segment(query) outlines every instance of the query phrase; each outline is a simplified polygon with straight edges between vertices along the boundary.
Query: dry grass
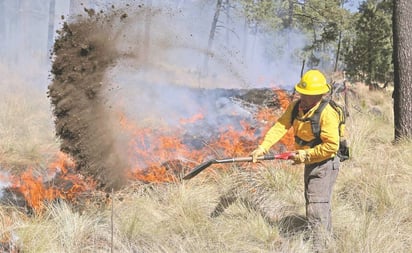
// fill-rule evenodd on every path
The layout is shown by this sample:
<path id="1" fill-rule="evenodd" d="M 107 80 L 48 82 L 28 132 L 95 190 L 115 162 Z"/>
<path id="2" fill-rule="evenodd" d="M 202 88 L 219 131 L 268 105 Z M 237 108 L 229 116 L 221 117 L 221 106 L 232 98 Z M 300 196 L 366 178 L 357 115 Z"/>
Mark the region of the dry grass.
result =
<path id="1" fill-rule="evenodd" d="M 0 64 L 0 74 L 2 77 L 0 80 L 0 92 L 2 96 L 0 103 L 0 166 L 8 170 L 23 170 L 29 167 L 37 168 L 47 166 L 47 162 L 55 155 L 58 149 L 58 141 L 55 136 L 53 121 L 51 115 L 50 102 L 47 97 L 46 91 L 26 83 L 17 76 L 10 75 Z"/>
<path id="2" fill-rule="evenodd" d="M 79 212 L 65 202 L 49 204 L 43 213 L 29 216 L 11 207 L 0 207 L 1 232 L 0 242 L 20 248 L 24 252 L 109 252 L 113 248 L 114 252 L 290 252 L 310 252 L 310 241 L 305 240 L 305 232 L 297 226 L 300 217 L 304 215 L 304 204 L 302 178 L 302 167 L 283 162 L 264 162 L 256 172 L 234 167 L 225 174 L 215 170 L 212 178 L 207 172 L 189 181 L 175 184 L 133 185 L 115 194 L 113 204 L 101 207 L 93 204 Z M 412 252 L 412 188 L 411 184 L 412 174 L 412 143 L 408 140 L 393 146 L 392 110 L 390 94 L 378 92 L 368 93 L 359 84 L 355 89 L 359 97 L 352 100 L 346 133 L 352 149 L 353 158 L 342 165 L 333 196 L 333 211 L 334 237 L 327 252 Z M 18 167 L 24 164 L 43 165 L 48 162 L 48 156 L 57 150 L 49 117 L 48 105 L 44 98 L 35 101 L 17 91 L 0 102 L 1 114 L 0 118 L 2 143 L 0 144 L 1 164 L 9 164 Z M 237 200 L 218 217 L 210 217 L 221 196 L 231 191 L 236 194 Z"/>

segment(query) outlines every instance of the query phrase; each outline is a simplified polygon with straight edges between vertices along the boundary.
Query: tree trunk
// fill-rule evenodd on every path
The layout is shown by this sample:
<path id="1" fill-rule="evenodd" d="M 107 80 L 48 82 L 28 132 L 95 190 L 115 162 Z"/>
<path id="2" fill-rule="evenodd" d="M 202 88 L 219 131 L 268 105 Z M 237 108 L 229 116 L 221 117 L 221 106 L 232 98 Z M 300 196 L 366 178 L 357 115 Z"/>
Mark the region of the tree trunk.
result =
<path id="1" fill-rule="evenodd" d="M 7 43 L 6 43 L 8 36 L 8 34 L 6 34 L 6 18 L 5 3 L 4 1 L 0 1 L 0 34 L 2 34 L 2 38 L 0 41 L 0 48 L 6 48 Z M 5 50 L 0 50 L 0 59 L 5 60 L 6 60 Z"/>
<path id="2" fill-rule="evenodd" d="M 48 32 L 47 51 L 47 61 L 50 56 L 54 42 L 54 36 L 55 30 L 54 26 L 55 20 L 55 14 L 56 0 L 50 0 L 49 5 L 49 13 L 48 28 Z"/>
<path id="3" fill-rule="evenodd" d="M 395 141 L 396 141 L 402 138 L 412 138 L 412 71 L 412 28 L 410 24 L 412 24 L 412 1 L 408 0 L 394 0 L 393 17 L 393 31 L 394 53 L 394 91 L 393 95 L 394 103 L 394 119 Z"/>
<path id="4" fill-rule="evenodd" d="M 244 37 L 242 48 L 242 57 L 245 58 L 246 58 L 247 55 L 248 41 L 249 36 L 248 31 L 248 22 L 246 17 L 244 17 L 243 31 Z"/>
<path id="5" fill-rule="evenodd" d="M 293 23 L 294 7 L 294 1 L 292 0 L 288 0 L 288 15 L 287 19 L 286 28 L 291 28 Z"/>
<path id="6" fill-rule="evenodd" d="M 229 0 L 226 0 L 225 3 L 226 12 L 225 10 L 226 20 L 226 44 L 228 45 L 230 42 L 231 23 L 230 10 L 230 4 Z"/>
<path id="7" fill-rule="evenodd" d="M 340 31 L 339 33 L 338 42 L 336 55 L 334 68 L 334 72 L 336 72 L 338 67 L 340 52 L 342 37 L 342 32 Z"/>
<path id="8" fill-rule="evenodd" d="M 152 5 L 152 0 L 147 0 L 146 5 L 145 24 L 145 28 L 144 32 L 145 32 L 144 38 L 143 53 L 142 51 L 144 64 L 146 67 L 149 61 L 150 51 L 150 37 L 151 31 Z"/>
<path id="9" fill-rule="evenodd" d="M 217 0 L 217 3 L 215 12 L 209 36 L 207 48 L 207 52 L 205 56 L 204 65 L 204 74 L 207 75 L 208 73 L 208 63 L 209 55 L 211 54 L 210 50 L 211 51 L 215 34 L 216 30 L 217 24 L 219 17 L 222 4 L 222 0 Z"/>

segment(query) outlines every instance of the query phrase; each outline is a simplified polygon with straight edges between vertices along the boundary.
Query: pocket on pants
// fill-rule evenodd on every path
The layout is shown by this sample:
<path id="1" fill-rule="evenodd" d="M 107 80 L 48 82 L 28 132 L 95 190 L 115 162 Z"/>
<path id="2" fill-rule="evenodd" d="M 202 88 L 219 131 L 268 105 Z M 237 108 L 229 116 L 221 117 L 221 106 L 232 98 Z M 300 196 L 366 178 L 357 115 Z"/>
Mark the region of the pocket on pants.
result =
<path id="1" fill-rule="evenodd" d="M 312 165 L 313 167 L 312 171 L 310 173 L 310 177 L 313 178 L 322 178 L 326 176 L 329 168 L 330 170 L 332 166 L 333 168 L 333 164 L 332 164 L 334 160 L 327 160 L 327 161 L 319 163 L 320 164 L 314 164 Z"/>
<path id="2" fill-rule="evenodd" d="M 332 188 L 334 183 L 335 177 L 337 171 L 333 171 L 334 163 L 333 159 L 328 161 L 321 165 L 315 167 L 307 174 L 306 183 L 306 187 L 305 192 L 307 203 L 327 203 L 330 201 L 331 193 Z"/>
<path id="3" fill-rule="evenodd" d="M 324 166 L 327 164 L 323 164 L 323 165 L 315 167 L 310 174 L 311 177 L 317 178 L 321 178 L 325 177 L 327 172 L 328 166 Z"/>

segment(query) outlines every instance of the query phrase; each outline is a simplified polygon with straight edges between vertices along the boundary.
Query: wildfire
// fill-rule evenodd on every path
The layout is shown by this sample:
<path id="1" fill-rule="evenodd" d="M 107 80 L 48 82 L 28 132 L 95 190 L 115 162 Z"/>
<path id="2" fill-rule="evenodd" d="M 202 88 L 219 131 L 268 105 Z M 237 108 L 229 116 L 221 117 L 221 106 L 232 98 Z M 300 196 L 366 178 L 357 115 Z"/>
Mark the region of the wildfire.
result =
<path id="1" fill-rule="evenodd" d="M 221 157 L 226 157 L 247 156 L 256 146 L 259 140 L 277 120 L 277 116 L 280 114 L 279 109 L 284 110 L 288 106 L 290 97 L 283 90 L 275 89 L 276 100 L 280 102 L 281 108 L 272 108 L 264 107 L 259 109 L 255 117 L 259 124 L 255 125 L 245 120 L 238 122 L 239 126 L 223 126 L 218 129 L 207 129 L 207 117 L 201 113 L 195 114 L 187 119 L 180 119 L 180 126 L 176 128 L 171 129 L 159 127 L 157 128 L 140 127 L 135 123 L 129 120 L 123 115 L 120 116 L 122 128 L 132 136 L 129 145 L 129 152 L 130 162 L 133 166 L 128 176 L 133 179 L 149 182 L 172 182 L 177 180 L 176 176 L 204 161 L 212 158 Z M 209 134 L 207 139 L 201 136 L 193 136 L 185 130 L 192 124 L 200 127 L 206 127 L 205 131 Z M 292 148 L 294 141 L 291 130 L 280 142 L 288 149 Z"/>
<path id="2" fill-rule="evenodd" d="M 274 91 L 276 94 L 278 99 L 277 100 L 280 104 L 282 109 L 285 110 L 288 106 L 290 102 L 290 98 L 287 93 L 280 89 L 274 89 Z"/>
<path id="3" fill-rule="evenodd" d="M 188 119 L 180 119 L 180 124 L 182 125 L 196 122 L 196 121 L 204 119 L 204 115 L 200 113 L 196 114 L 192 117 Z"/>
<path id="4" fill-rule="evenodd" d="M 253 124 L 246 120 L 240 120 L 236 126 L 226 125 L 216 129 L 198 129 L 204 126 L 208 126 L 206 122 L 206 115 L 198 113 L 186 119 L 179 119 L 180 126 L 171 129 L 163 127 L 142 127 L 131 121 L 123 114 L 119 115 L 121 128 L 131 136 L 129 146 L 128 156 L 132 167 L 128 169 L 127 176 L 131 179 L 146 182 L 176 182 L 178 178 L 203 161 L 215 158 L 246 156 L 254 149 L 264 134 L 276 121 L 280 109 L 284 110 L 289 105 L 289 97 L 284 91 L 275 90 L 276 97 L 282 108 L 272 108 L 264 107 L 260 108 L 254 117 L 258 124 Z M 0 174 L 0 181 L 14 192 L 20 193 L 24 198 L 27 205 L 36 211 L 41 211 L 45 202 L 61 199 L 74 201 L 78 195 L 84 192 L 96 190 L 97 183 L 89 178 L 85 178 L 74 171 L 75 163 L 65 153 L 59 153 L 57 159 L 48 166 L 47 173 L 40 175 L 31 168 L 19 175 L 4 176 Z M 290 131 L 281 141 L 286 148 L 290 149 L 293 145 L 293 135 Z M 193 126 L 198 130 L 203 130 L 208 139 L 201 135 L 197 136 L 186 130 Z"/>
<path id="5" fill-rule="evenodd" d="M 89 190 L 95 189 L 96 184 L 93 180 L 84 178 L 73 171 L 74 163 L 65 153 L 59 153 L 57 160 L 50 164 L 46 176 L 35 176 L 34 169 L 30 168 L 18 176 L 12 174 L 8 179 L 10 188 L 13 192 L 22 193 L 28 207 L 32 208 L 36 211 L 40 211 L 42 209 L 44 202 L 59 199 L 63 199 L 71 201 L 80 193 Z"/>

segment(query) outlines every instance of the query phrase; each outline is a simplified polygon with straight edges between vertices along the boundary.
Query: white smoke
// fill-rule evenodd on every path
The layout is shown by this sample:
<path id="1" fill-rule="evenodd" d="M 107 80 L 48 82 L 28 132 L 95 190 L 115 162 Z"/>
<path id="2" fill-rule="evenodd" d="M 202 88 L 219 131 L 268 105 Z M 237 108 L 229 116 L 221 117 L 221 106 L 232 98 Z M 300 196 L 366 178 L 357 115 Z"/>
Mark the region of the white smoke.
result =
<path id="1" fill-rule="evenodd" d="M 9 178 L 9 174 L 1 171 L 1 167 L 0 170 L 0 199 L 2 198 L 4 193 L 4 189 L 11 186 L 11 184 Z"/>
<path id="2" fill-rule="evenodd" d="M 127 17 L 121 34 L 122 38 L 119 47 L 126 54 L 135 54 L 142 58 L 145 53 L 149 58 L 149 65 L 144 66 L 149 77 L 166 83 L 203 88 L 249 88 L 278 86 L 290 89 L 298 80 L 300 75 L 301 61 L 297 54 L 305 45 L 305 38 L 297 31 L 283 31 L 273 34 L 254 32 L 246 26 L 244 18 L 239 13 L 233 12 L 230 21 L 225 20 L 224 13 L 221 11 L 212 46 L 208 50 L 208 41 L 216 6 L 212 4 L 206 5 L 199 1 L 186 1 L 181 5 L 163 3 L 154 5 L 150 14 L 146 10 L 139 10 Z M 146 49 L 144 45 L 145 33 L 148 26 L 150 30 L 150 42 L 147 53 L 142 51 Z M 207 56 L 207 65 L 204 63 Z M 142 69 L 135 65 L 136 69 Z"/>
<path id="3" fill-rule="evenodd" d="M 207 113 L 207 122 L 213 126 L 220 126 L 224 123 L 230 125 L 237 123 L 230 120 L 222 120 L 223 116 L 234 115 L 250 119 L 250 113 L 237 105 L 229 102 L 222 98 L 191 88 L 200 88 L 208 90 L 215 88 L 265 88 L 281 87 L 290 90 L 299 79 L 301 64 L 297 53 L 305 44 L 305 39 L 296 31 L 284 31 L 274 34 L 252 33 L 250 29 L 245 28 L 244 18 L 235 12 L 229 24 L 220 24 L 215 36 L 212 48 L 208 51 L 208 40 L 216 5 L 206 5 L 199 1 L 185 1 L 184 4 L 163 3 L 144 8 L 137 6 L 125 8 L 126 18 L 112 25 L 118 27 L 113 38 L 116 42 L 118 51 L 123 55 L 107 75 L 107 81 L 112 87 L 108 92 L 109 104 L 122 103 L 128 113 L 138 120 L 151 118 L 155 122 L 176 126 L 181 118 L 188 118 L 198 113 Z M 145 39 L 149 39 L 149 45 L 145 45 Z M 147 29 L 151 30 L 148 38 Z M 208 61 L 205 66 L 206 56 Z"/>

